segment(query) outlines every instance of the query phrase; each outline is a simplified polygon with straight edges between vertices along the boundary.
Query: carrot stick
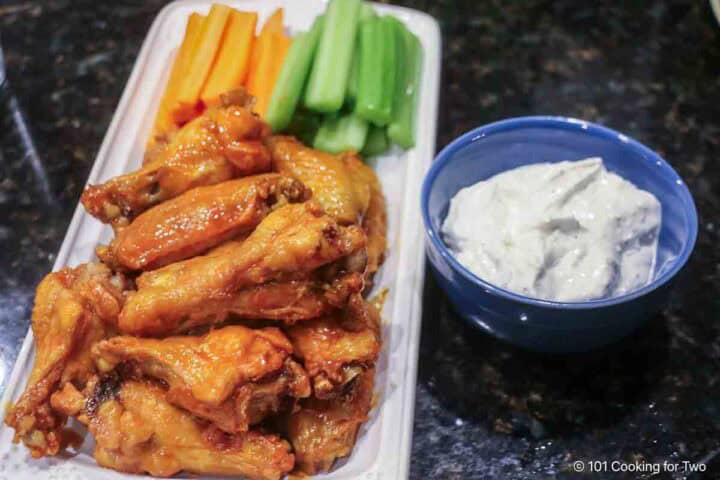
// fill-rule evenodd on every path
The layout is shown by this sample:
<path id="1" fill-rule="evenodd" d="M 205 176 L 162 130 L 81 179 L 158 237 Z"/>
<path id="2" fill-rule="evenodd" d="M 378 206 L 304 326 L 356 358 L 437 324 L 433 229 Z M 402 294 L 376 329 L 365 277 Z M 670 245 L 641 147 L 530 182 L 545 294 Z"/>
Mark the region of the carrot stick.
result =
<path id="1" fill-rule="evenodd" d="M 268 19 L 265 24 L 263 28 L 263 32 L 267 32 L 284 33 L 284 12 L 283 8 L 277 8 L 273 13 Z"/>
<path id="2" fill-rule="evenodd" d="M 266 112 L 272 93 L 272 89 L 279 73 L 284 58 L 291 41 L 283 34 L 271 32 L 258 39 L 258 44 L 259 48 L 257 65 L 254 71 L 250 72 L 248 79 L 247 88 L 248 92 L 256 98 L 254 110 L 262 116 Z"/>
<path id="3" fill-rule="evenodd" d="M 201 94 L 201 98 L 204 104 L 211 105 L 219 103 L 219 95 L 243 84 L 247 75 L 251 50 L 253 42 L 257 19 L 257 14 L 253 12 L 243 12 L 232 10 L 225 33 L 221 42 L 221 47 L 206 83 Z"/>
<path id="4" fill-rule="evenodd" d="M 277 79 L 287 52 L 292 42 L 291 38 L 290 38 L 284 34 L 276 34 L 275 43 L 276 53 L 273 57 L 273 65 L 270 91 L 272 91 L 272 87 Z"/>
<path id="5" fill-rule="evenodd" d="M 230 15 L 231 8 L 221 4 L 213 4 L 207 18 L 203 24 L 190 66 L 178 90 L 177 101 L 172 113 L 175 122 L 179 124 L 190 120 L 197 112 L 201 93 L 220 48 L 220 44 Z"/>
<path id="6" fill-rule="evenodd" d="M 246 88 L 249 94 L 253 95 L 257 99 L 262 90 L 263 84 L 268 77 L 271 66 L 270 61 L 270 51 L 272 47 L 273 40 L 269 34 L 261 34 L 256 40 L 253 52 L 253 62 L 252 69 L 249 71 L 246 84 Z"/>
<path id="7" fill-rule="evenodd" d="M 280 71 L 283 61 L 291 42 L 284 32 L 283 21 L 283 8 L 278 8 L 267 20 L 256 41 L 251 59 L 251 65 L 246 84 L 247 91 L 257 99 L 254 110 L 262 115 L 266 112 L 272 93 L 272 89 Z"/>
<path id="8" fill-rule="evenodd" d="M 158 109 L 152 135 L 150 141 L 152 143 L 155 137 L 161 135 L 168 133 L 176 127 L 171 114 L 171 110 L 176 97 L 180 82 L 182 81 L 188 68 L 205 16 L 196 13 L 192 13 L 188 20 L 183 40 L 174 60 L 173 66 L 160 103 Z"/>
<path id="9" fill-rule="evenodd" d="M 274 88 L 281 71 L 283 63 L 292 42 L 290 38 L 283 34 L 273 34 L 273 54 L 271 57 L 271 62 L 270 75 L 264 89 L 263 94 L 256 104 L 257 108 L 256 111 L 264 117 L 270 102 Z"/>
<path id="10" fill-rule="evenodd" d="M 254 44 L 251 55 L 247 81 L 246 82 L 248 86 L 250 82 L 250 78 L 257 69 L 260 53 L 264 48 L 263 44 L 266 43 L 270 33 L 272 32 L 283 33 L 283 18 L 284 12 L 282 8 L 278 8 L 266 21 Z"/>

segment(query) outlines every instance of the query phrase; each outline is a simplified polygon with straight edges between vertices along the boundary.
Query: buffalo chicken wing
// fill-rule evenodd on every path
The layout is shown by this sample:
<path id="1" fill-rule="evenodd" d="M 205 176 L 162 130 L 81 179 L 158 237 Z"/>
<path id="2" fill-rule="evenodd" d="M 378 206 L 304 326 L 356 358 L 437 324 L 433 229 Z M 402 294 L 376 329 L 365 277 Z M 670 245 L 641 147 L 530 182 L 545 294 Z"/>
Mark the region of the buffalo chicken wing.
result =
<path id="1" fill-rule="evenodd" d="M 113 178 L 103 184 L 88 187 L 83 194 L 81 200 L 87 211 L 103 222 L 121 226 L 125 225 L 141 213 L 154 205 L 179 195 L 195 187 L 216 184 L 236 177 L 268 172 L 271 166 L 270 154 L 261 142 L 269 133 L 269 126 L 252 113 L 246 99 L 242 98 L 239 103 L 210 108 L 200 116 L 184 126 L 177 132 L 170 142 L 154 154 L 152 159 L 137 171 Z"/>
<path id="2" fill-rule="evenodd" d="M 333 155 L 307 147 L 292 137 L 280 136 L 271 136 L 266 141 L 272 157 L 273 167 L 276 171 L 296 177 L 312 190 L 314 198 L 320 203 L 327 213 L 335 217 L 340 224 L 359 223 L 367 233 L 367 265 L 366 278 L 368 287 L 373 276 L 383 261 L 387 243 L 387 221 L 385 200 L 380 183 L 374 171 L 355 153 L 349 152 L 338 155 Z"/>
<path id="3" fill-rule="evenodd" d="M 123 300 L 124 280 L 121 276 L 113 276 L 108 268 L 100 264 L 85 264 L 73 269 L 67 268 L 47 275 L 38 286 L 32 316 L 32 329 L 35 341 L 35 361 L 26 389 L 14 407 L 10 409 L 4 421 L 16 430 L 15 441 L 23 441 L 34 457 L 57 454 L 62 445 L 62 432 L 67 417 L 52 407 L 52 396 L 67 384 L 78 384 L 81 388 L 96 371 L 90 353 L 91 346 L 113 333 Z"/>
<path id="4" fill-rule="evenodd" d="M 311 398 L 302 401 L 300 409 L 289 416 L 287 427 L 287 434 L 295 452 L 296 470 L 304 474 L 312 475 L 330 469 L 336 459 L 349 455 L 353 449 L 359 428 L 366 421 L 373 402 L 373 386 L 375 371 L 371 368 L 358 377 L 349 391 L 340 396 L 326 400 Z"/>
<path id="5" fill-rule="evenodd" d="M 320 278 L 304 280 L 294 280 L 286 282 L 272 282 L 238 291 L 226 305 L 227 310 L 235 317 L 246 319 L 262 319 L 275 320 L 291 326 L 298 321 L 315 318 L 342 307 L 346 305 L 351 295 L 361 291 L 364 283 L 361 273 L 350 271 L 339 275 L 331 280 L 323 280 L 317 272 L 313 275 Z M 188 319 L 178 330 L 184 331 L 205 322 L 194 323 Z"/>
<path id="6" fill-rule="evenodd" d="M 364 214 L 368 207 L 370 196 L 369 186 L 364 182 L 355 181 L 351 173 L 346 166 L 342 156 L 336 156 L 307 147 L 292 137 L 280 136 L 274 136 L 267 139 L 267 144 L 272 157 L 273 169 L 281 173 L 294 176 L 312 190 L 313 196 L 329 215 L 333 216 L 341 224 L 357 223 Z"/>
<path id="7" fill-rule="evenodd" d="M 293 468 L 294 458 L 287 443 L 275 435 L 267 435 L 254 431 L 230 434 L 196 419 L 188 413 L 170 404 L 162 387 L 148 382 L 129 380 L 117 386 L 107 386 L 100 382 L 96 389 L 100 398 L 90 398 L 89 404 L 92 408 L 79 417 L 87 422 L 88 428 L 95 438 L 94 456 L 99 465 L 128 473 L 148 473 L 155 476 L 170 476 L 182 471 L 198 474 L 234 475 L 256 480 L 278 480 Z"/>
<path id="8" fill-rule="evenodd" d="M 325 399 L 342 394 L 347 386 L 359 375 L 374 365 L 381 347 L 379 317 L 374 308 L 357 295 L 353 297 L 345 309 L 327 316 L 299 323 L 287 330 L 295 349 L 295 353 L 302 361 L 308 373 L 312 378 L 314 394 L 316 398 Z"/>
<path id="9" fill-rule="evenodd" d="M 215 185 L 195 188 L 173 199 L 156 206 L 138 216 L 129 226 L 118 230 L 116 237 L 108 248 L 99 249 L 98 254 L 106 264 L 117 265 L 130 270 L 149 270 L 182 260 L 204 252 L 231 238 L 249 234 L 273 208 L 289 203 L 301 202 L 309 199 L 309 191 L 298 180 L 277 174 L 266 174 L 248 177 Z"/>
<path id="10" fill-rule="evenodd" d="M 124 333 L 136 335 L 158 335 L 175 332 L 185 322 L 189 321 L 194 324 L 215 323 L 227 317 L 235 295 L 245 289 L 270 282 L 304 279 L 313 271 L 328 264 L 357 255 L 364 259 L 365 233 L 357 226 L 341 227 L 312 202 L 290 204 L 275 210 L 262 221 L 255 231 L 242 241 L 227 243 L 206 255 L 179 262 L 160 269 L 142 274 L 137 280 L 138 291 L 131 293 L 119 319 L 120 330 Z"/>
<path id="11" fill-rule="evenodd" d="M 228 326 L 199 337 L 187 336 L 166 338 L 161 340 L 121 336 L 98 343 L 92 349 L 101 370 L 110 371 L 123 362 L 131 362 L 143 375 L 164 381 L 168 386 L 167 401 L 212 422 L 223 430 L 232 433 L 248 430 L 249 425 L 259 422 L 267 415 L 280 409 L 286 397 L 302 398 L 310 395 L 310 384 L 304 369 L 290 358 L 292 346 L 286 337 L 276 328 L 252 329 L 241 326 Z"/>

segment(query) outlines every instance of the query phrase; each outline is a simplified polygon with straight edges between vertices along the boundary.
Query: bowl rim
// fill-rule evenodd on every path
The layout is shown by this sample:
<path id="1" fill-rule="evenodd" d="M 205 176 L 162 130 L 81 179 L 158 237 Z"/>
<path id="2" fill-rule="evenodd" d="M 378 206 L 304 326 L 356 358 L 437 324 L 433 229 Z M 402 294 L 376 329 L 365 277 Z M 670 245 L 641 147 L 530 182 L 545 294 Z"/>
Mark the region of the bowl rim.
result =
<path id="1" fill-rule="evenodd" d="M 426 234 L 432 245 L 449 265 L 467 280 L 491 294 L 510 300 L 539 307 L 573 310 L 595 309 L 621 304 L 643 296 L 659 288 L 671 280 L 686 264 L 695 246 L 698 230 L 697 210 L 691 193 L 686 184 L 672 166 L 658 154 L 640 142 L 619 132 L 599 124 L 571 117 L 557 116 L 523 116 L 500 120 L 477 127 L 463 134 L 448 144 L 438 153 L 425 176 L 421 192 L 421 209 Z M 675 176 L 676 183 L 680 186 L 684 209 L 689 217 L 689 236 L 671 268 L 645 286 L 620 296 L 575 302 L 565 302 L 541 299 L 522 295 L 494 285 L 480 278 L 460 263 L 445 245 L 439 233 L 432 225 L 429 214 L 429 202 L 430 190 L 439 174 L 457 151 L 464 147 L 490 135 L 526 127 L 539 127 L 564 129 L 602 137 L 611 141 L 619 142 L 640 154 L 657 162 Z"/>

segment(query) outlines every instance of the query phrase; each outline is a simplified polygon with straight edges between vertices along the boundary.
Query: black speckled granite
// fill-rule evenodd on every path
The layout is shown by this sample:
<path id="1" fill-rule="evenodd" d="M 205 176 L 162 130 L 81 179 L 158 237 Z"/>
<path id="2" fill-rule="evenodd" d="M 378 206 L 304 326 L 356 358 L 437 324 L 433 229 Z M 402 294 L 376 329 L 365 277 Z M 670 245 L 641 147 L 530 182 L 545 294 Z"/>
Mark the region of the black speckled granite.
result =
<path id="1" fill-rule="evenodd" d="M 27 1 L 0 2 L 0 40 L 3 46 L 9 83 L 2 93 L 0 109 L 0 277 L 0 393 L 3 389 L 28 326 L 35 286 L 52 265 L 91 167 L 145 34 L 162 2 L 107 2 L 57 0 L 41 2 Z"/>
<path id="2" fill-rule="evenodd" d="M 608 349 L 581 355 L 548 356 L 522 352 L 463 326 L 430 276 L 427 281 L 410 477 L 420 479 L 645 478 L 651 474 L 574 474 L 567 465 L 576 460 L 658 462 L 707 461 L 708 471 L 703 478 L 719 478 L 720 433 L 720 187 L 720 31 L 705 0 L 688 0 L 604 2 L 546 1 L 407 0 L 406 5 L 427 11 L 440 21 L 443 32 L 443 79 L 438 138 L 439 148 L 471 127 L 505 117 L 532 114 L 570 115 L 607 124 L 657 149 L 680 171 L 695 195 L 701 222 L 697 248 L 668 309 L 632 337 Z M 27 324 L 34 286 L 49 269 L 147 28 L 164 2 L 24 1 L 0 2 L 0 28 L 11 85 L 4 95 L 0 144 L 0 392 L 3 388 Z M 684 478 L 684 474 L 662 474 L 652 478 Z"/>

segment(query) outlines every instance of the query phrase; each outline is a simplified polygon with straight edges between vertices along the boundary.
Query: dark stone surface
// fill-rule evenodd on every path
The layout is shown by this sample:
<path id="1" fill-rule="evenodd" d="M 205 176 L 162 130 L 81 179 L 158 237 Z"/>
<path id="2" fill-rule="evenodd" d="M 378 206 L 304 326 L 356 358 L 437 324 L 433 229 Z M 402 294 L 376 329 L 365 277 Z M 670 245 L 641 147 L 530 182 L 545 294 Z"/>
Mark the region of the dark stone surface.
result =
<path id="1" fill-rule="evenodd" d="M 411 473 L 416 479 L 516 478 L 576 478 L 569 466 L 573 461 L 675 462 L 705 460 L 711 472 L 720 453 L 720 171 L 717 158 L 720 141 L 720 30 L 705 0 L 599 2 L 541 1 L 409 0 L 406 5 L 427 11 L 440 21 L 443 32 L 443 69 L 438 148 L 471 127 L 509 116 L 536 114 L 563 114 L 603 123 L 654 147 L 678 169 L 694 194 L 701 218 L 697 248 L 668 309 L 631 338 L 602 351 L 579 355 L 547 356 L 520 351 L 464 327 L 430 277 L 426 283 Z M 50 268 L 144 36 L 162 1 L 50 1 L 0 2 L 0 26 L 10 85 L 3 97 L 0 146 L 0 392 L 3 388 L 27 326 L 35 284 Z M 585 474 L 581 478 L 650 478 L 650 472 L 629 474 Z M 653 478 L 686 476 L 663 473 Z"/>

